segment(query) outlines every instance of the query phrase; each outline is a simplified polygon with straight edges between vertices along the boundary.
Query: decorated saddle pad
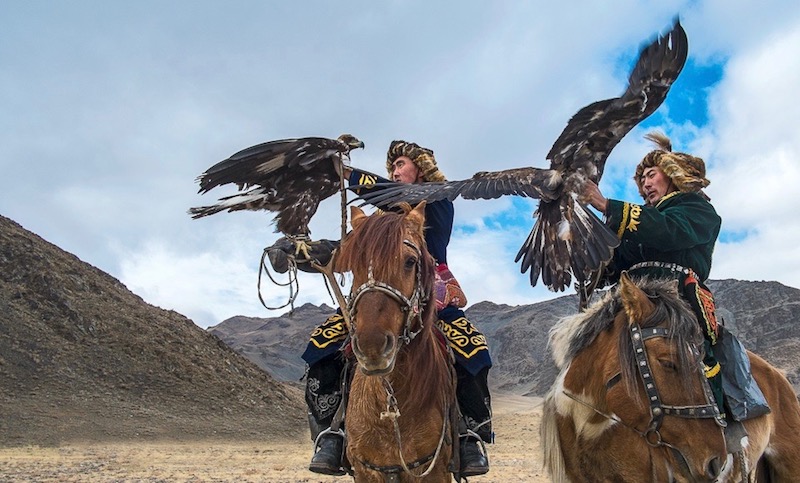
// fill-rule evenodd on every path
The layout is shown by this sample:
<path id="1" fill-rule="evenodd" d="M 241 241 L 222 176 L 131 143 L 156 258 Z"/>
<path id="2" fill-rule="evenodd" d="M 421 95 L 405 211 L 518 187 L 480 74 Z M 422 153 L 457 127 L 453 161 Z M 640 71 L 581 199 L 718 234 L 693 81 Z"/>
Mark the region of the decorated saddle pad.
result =
<path id="1" fill-rule="evenodd" d="M 467 303 L 466 297 L 459 283 L 446 264 L 442 263 L 436 266 L 435 275 L 435 285 L 436 307 L 437 311 L 441 311 L 448 306 L 453 306 L 459 308 L 465 307 Z"/>
<path id="2" fill-rule="evenodd" d="M 439 312 L 439 319 L 436 324 L 444 335 L 453 351 L 456 361 L 474 375 L 485 367 L 491 367 L 492 363 L 485 336 L 466 318 L 463 311 L 453 306 L 449 306 Z M 342 314 L 338 312 L 331 316 L 313 331 L 302 358 L 307 364 L 311 365 L 341 349 L 349 336 Z"/>
<path id="3" fill-rule="evenodd" d="M 348 337 L 348 333 L 342 314 L 338 309 L 335 314 L 329 316 L 323 324 L 315 328 L 311 335 L 305 351 L 302 356 L 303 359 L 307 364 L 312 365 L 318 361 L 339 350 Z"/>
<path id="4" fill-rule="evenodd" d="M 492 365 L 486 338 L 465 316 L 464 312 L 452 305 L 439 312 L 439 318 L 437 325 L 447 339 L 455 355 L 457 362 L 474 375 L 484 368 Z"/>

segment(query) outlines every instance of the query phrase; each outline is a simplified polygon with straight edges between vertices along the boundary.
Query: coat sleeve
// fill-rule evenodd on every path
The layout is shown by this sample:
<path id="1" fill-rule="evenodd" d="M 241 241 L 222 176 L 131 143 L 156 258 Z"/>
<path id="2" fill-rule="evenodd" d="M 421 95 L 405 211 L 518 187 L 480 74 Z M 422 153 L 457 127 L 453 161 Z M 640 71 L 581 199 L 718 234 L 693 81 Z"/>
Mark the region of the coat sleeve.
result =
<path id="1" fill-rule="evenodd" d="M 425 211 L 426 215 L 425 230 L 425 237 L 427 246 L 430 253 L 438 263 L 447 263 L 447 249 L 450 240 L 454 218 L 454 208 L 452 203 L 448 200 L 440 200 L 426 205 Z"/>
<path id="2" fill-rule="evenodd" d="M 390 181 L 377 175 L 359 170 L 353 167 L 351 173 L 348 179 L 348 186 L 369 185 L 373 185 L 377 183 L 388 183 Z M 352 191 L 358 193 L 360 189 Z"/>

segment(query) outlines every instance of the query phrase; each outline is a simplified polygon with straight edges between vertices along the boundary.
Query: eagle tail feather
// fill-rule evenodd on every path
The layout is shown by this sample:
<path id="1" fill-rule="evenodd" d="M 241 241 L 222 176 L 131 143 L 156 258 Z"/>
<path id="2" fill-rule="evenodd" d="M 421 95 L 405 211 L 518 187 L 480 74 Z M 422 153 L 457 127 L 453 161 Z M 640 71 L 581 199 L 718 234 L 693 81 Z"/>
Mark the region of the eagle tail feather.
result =
<path id="1" fill-rule="evenodd" d="M 588 279 L 610 261 L 613 256 L 614 249 L 618 246 L 620 242 L 616 235 L 590 210 L 575 201 L 573 208 L 574 215 L 572 224 L 573 230 L 573 247 L 571 260 L 573 273 L 578 281 L 582 282 Z"/>
<path id="2" fill-rule="evenodd" d="M 614 249 L 619 245 L 619 239 L 594 213 L 579 203 L 570 200 L 564 210 L 567 219 L 562 219 L 560 206 L 556 203 L 543 203 L 540 207 L 535 225 L 517 254 L 515 262 L 521 261 L 520 272 L 530 271 L 531 286 L 535 286 L 540 276 L 543 283 L 551 290 L 558 292 L 563 291 L 570 286 L 573 276 L 580 282 L 587 280 L 612 259 Z"/>

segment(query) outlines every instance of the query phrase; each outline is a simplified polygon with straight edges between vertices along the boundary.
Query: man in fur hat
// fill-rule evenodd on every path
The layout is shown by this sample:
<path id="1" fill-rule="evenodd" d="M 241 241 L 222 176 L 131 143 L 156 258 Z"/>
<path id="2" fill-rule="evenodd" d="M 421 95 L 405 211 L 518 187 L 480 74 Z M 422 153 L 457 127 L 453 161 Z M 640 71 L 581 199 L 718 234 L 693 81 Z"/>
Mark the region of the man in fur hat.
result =
<path id="1" fill-rule="evenodd" d="M 705 372 L 715 396 L 721 414 L 726 415 L 723 400 L 723 372 L 729 372 L 717 362 L 722 356 L 736 358 L 725 365 L 746 364 L 749 373 L 749 363 L 732 354 L 727 355 L 718 344 L 724 332 L 717 322 L 713 295 L 705 285 L 710 273 L 714 246 L 721 228 L 721 220 L 702 189 L 709 185 L 703 159 L 688 154 L 672 152 L 670 140 L 661 133 L 650 133 L 645 137 L 657 144 L 657 149 L 647 154 L 636 168 L 634 180 L 644 201 L 643 205 L 605 198 L 595 183 L 587 181 L 582 198 L 605 215 L 607 225 L 616 232 L 621 241 L 606 272 L 604 282 L 616 283 L 622 271 L 628 271 L 631 275 L 678 280 L 680 293 L 693 309 L 705 338 Z M 759 415 L 754 411 L 732 416 L 738 420 Z M 754 385 L 755 399 L 759 399 L 760 391 Z M 725 338 L 735 339 L 732 334 L 725 333 Z"/>
<path id="2" fill-rule="evenodd" d="M 462 309 L 466 304 L 466 299 L 457 282 L 447 267 L 447 250 L 453 225 L 454 209 L 451 201 L 445 199 L 427 204 L 425 210 L 425 237 L 428 250 L 437 263 L 436 300 L 439 319 L 437 324 L 450 341 L 459 340 L 460 344 L 449 343 L 455 355 L 457 380 L 457 397 L 463 418 L 460 442 L 460 470 L 463 477 L 488 473 L 488 460 L 477 438 L 491 443 L 491 402 L 487 381 L 491 360 L 485 338 L 466 318 Z M 318 473 L 338 475 L 344 474 L 341 464 L 343 444 L 342 433 L 329 430 L 342 399 L 341 377 L 345 362 L 341 348 L 347 336 L 340 309 L 312 333 L 303 358 L 307 364 L 306 401 L 308 405 L 312 437 L 315 441 L 315 452 L 308 469 Z M 410 142 L 393 140 L 387 153 L 386 169 L 392 181 L 403 183 L 419 183 L 445 181 L 445 177 L 438 168 L 433 151 Z M 390 181 L 345 165 L 336 165 L 351 186 L 371 185 Z M 463 340 L 469 340 L 469 347 L 463 347 Z"/>

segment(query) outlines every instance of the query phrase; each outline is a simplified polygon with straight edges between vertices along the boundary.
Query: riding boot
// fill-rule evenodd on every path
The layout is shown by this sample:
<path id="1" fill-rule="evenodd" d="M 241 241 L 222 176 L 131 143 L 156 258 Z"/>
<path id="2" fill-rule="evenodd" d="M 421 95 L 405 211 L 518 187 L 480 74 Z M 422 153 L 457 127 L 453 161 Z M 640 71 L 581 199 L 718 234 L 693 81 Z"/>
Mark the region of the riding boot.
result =
<path id="1" fill-rule="evenodd" d="M 482 450 L 478 440 L 470 436 L 462 436 L 460 439 L 460 476 L 467 477 L 486 474 L 489 470 L 489 465 L 487 457 Z"/>
<path id="2" fill-rule="evenodd" d="M 342 467 L 343 445 L 344 433 L 340 430 L 331 429 L 335 414 L 342 401 L 340 376 L 344 365 L 340 357 L 336 355 L 327 357 L 309 366 L 306 376 L 306 400 L 309 410 L 308 417 L 312 439 L 315 443 L 315 451 L 308 469 L 313 472 L 330 475 L 344 475 L 345 471 Z"/>
<path id="3" fill-rule="evenodd" d="M 346 474 L 341 465 L 343 449 L 343 437 L 339 434 L 327 430 L 319 436 L 316 446 L 316 451 L 312 458 L 309 466 L 309 470 L 316 473 L 338 476 Z"/>
<path id="4" fill-rule="evenodd" d="M 460 425 L 460 474 L 465 477 L 486 474 L 489 470 L 488 457 L 482 449 L 480 441 L 491 442 L 491 399 L 488 389 L 487 380 L 489 367 L 484 368 L 475 376 L 456 362 L 457 386 L 456 394 L 462 418 Z"/>

